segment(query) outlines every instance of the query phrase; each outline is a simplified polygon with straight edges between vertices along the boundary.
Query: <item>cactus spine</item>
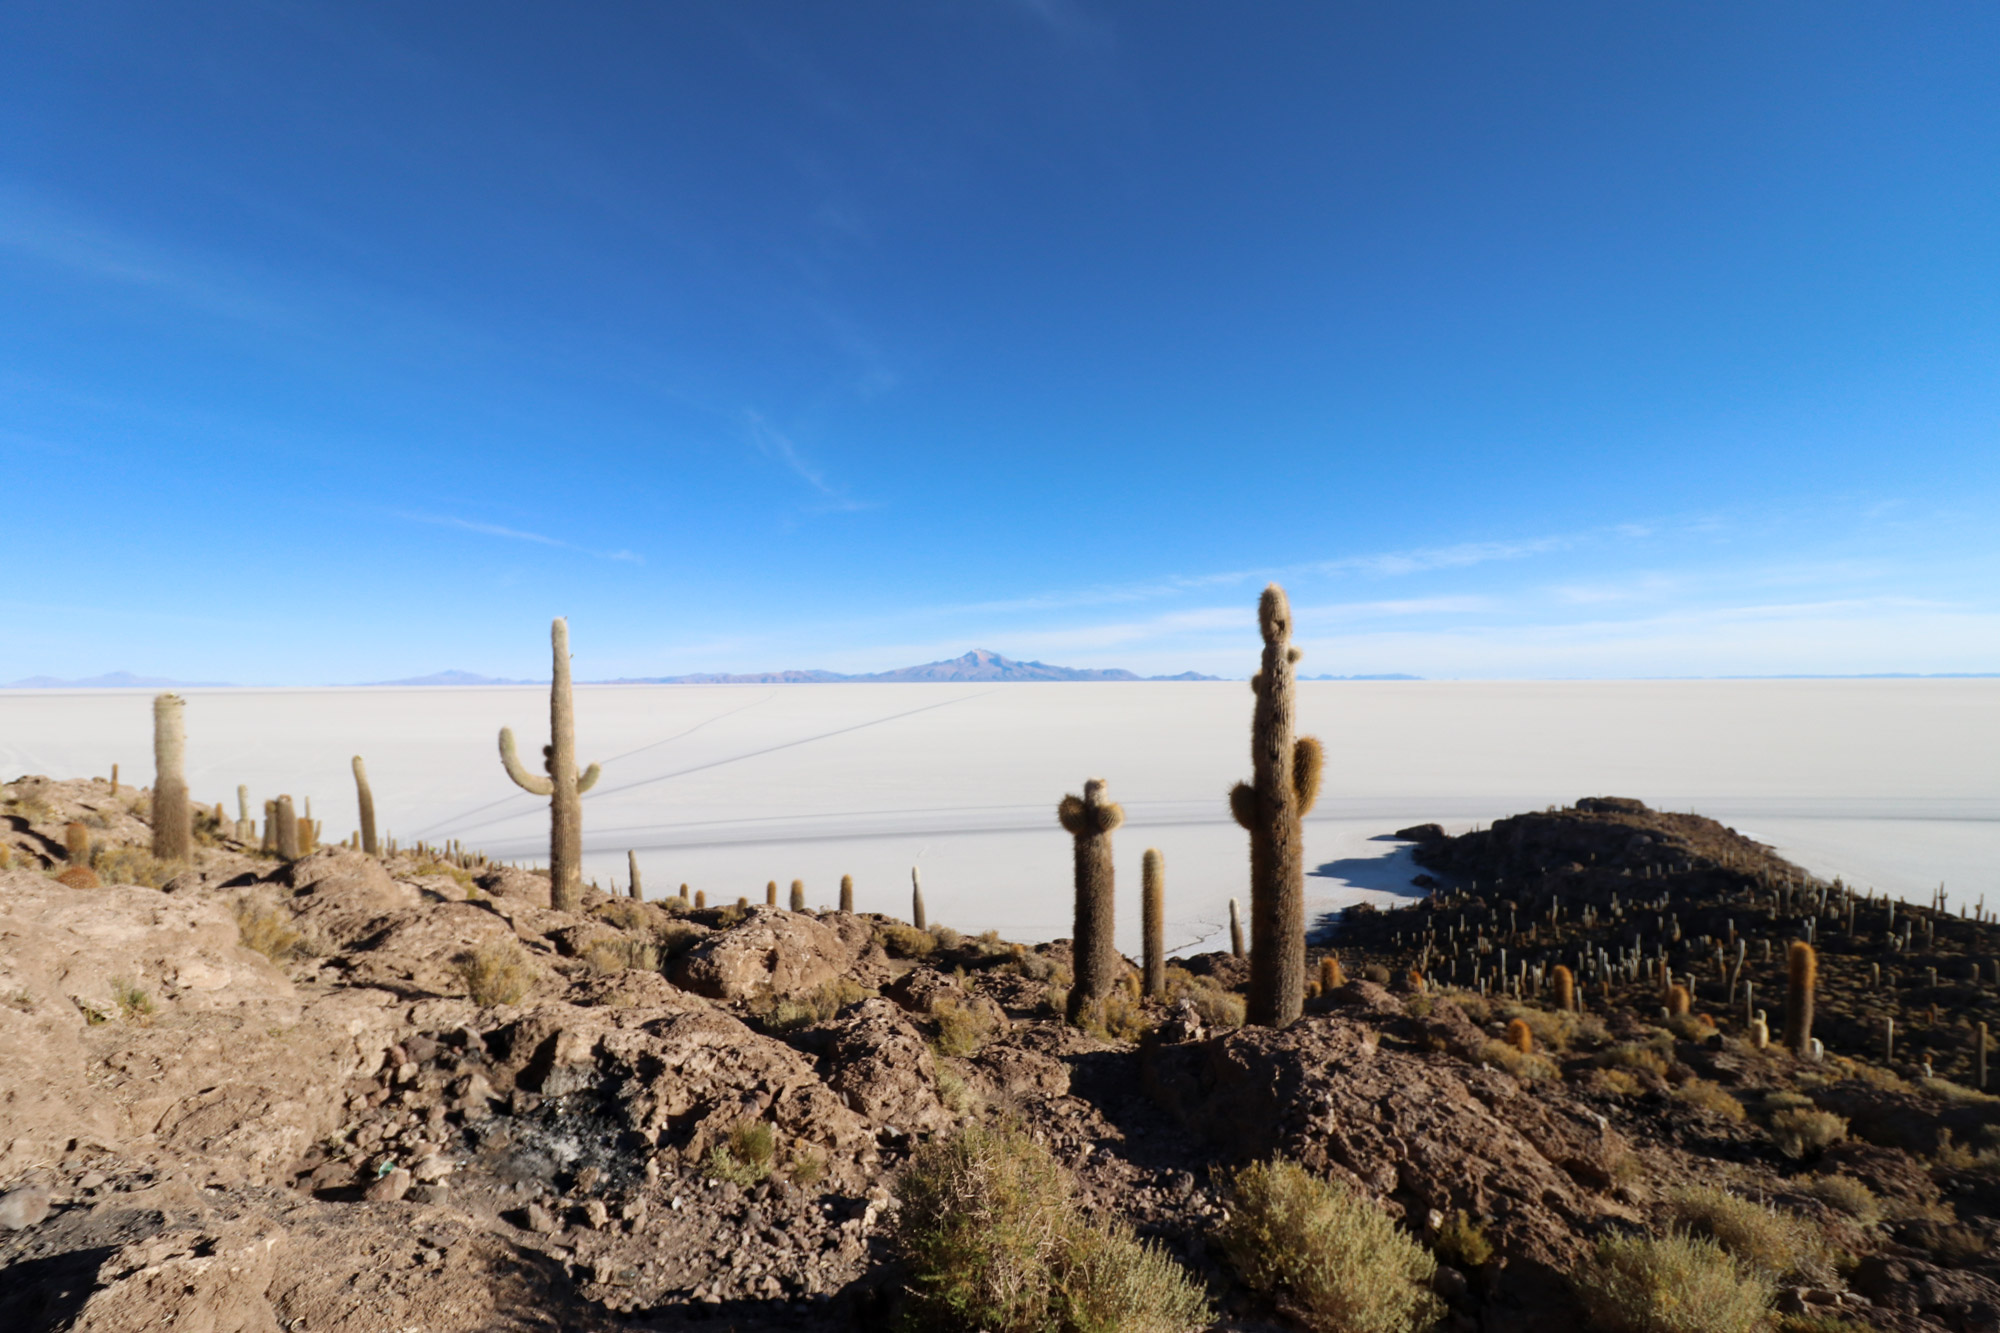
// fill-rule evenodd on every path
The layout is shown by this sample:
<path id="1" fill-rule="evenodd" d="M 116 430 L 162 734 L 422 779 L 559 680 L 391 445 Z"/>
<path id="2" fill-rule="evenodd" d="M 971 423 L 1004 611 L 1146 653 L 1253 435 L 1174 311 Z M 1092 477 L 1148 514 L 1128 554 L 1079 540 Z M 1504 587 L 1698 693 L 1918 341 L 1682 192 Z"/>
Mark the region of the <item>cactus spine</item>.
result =
<path id="1" fill-rule="evenodd" d="M 1232 957 L 1240 959 L 1245 956 L 1245 947 L 1238 899 L 1232 896 L 1229 900 L 1229 927 Z"/>
<path id="2" fill-rule="evenodd" d="M 1164 871 L 1162 854 L 1156 849 L 1148 848 L 1142 857 L 1142 921 L 1143 991 L 1146 998 L 1165 999 L 1164 924 Z"/>
<path id="3" fill-rule="evenodd" d="M 1811 945 L 1803 941 L 1793 941 L 1788 954 L 1788 978 L 1784 1018 L 1784 1044 L 1802 1058 L 1809 1058 L 1814 1014 L 1814 994 L 1817 976 L 1816 952 Z"/>
<path id="4" fill-rule="evenodd" d="M 299 860 L 299 826 L 292 799 L 288 794 L 277 797 L 275 813 L 275 848 L 280 858 L 287 861 Z"/>
<path id="5" fill-rule="evenodd" d="M 914 865 L 911 872 L 912 884 L 912 925 L 919 930 L 927 930 L 927 921 L 919 871 Z"/>
<path id="6" fill-rule="evenodd" d="M 1295 665 L 1303 653 L 1290 645 L 1291 615 L 1285 591 L 1275 583 L 1266 588 L 1259 603 L 1259 624 L 1264 643 L 1261 670 L 1251 681 L 1256 698 L 1252 732 L 1253 779 L 1232 789 L 1229 802 L 1236 821 L 1250 834 L 1251 902 L 1251 971 L 1246 1022 L 1273 1027 L 1290 1023 L 1302 1013 L 1305 963 L 1302 819 L 1316 801 L 1322 762 L 1320 744 L 1312 737 L 1295 738 Z"/>
<path id="7" fill-rule="evenodd" d="M 352 769 L 357 789 L 360 823 L 361 850 L 368 855 L 375 856 L 379 852 L 375 811 L 371 788 L 362 756 L 356 755 L 352 757 Z"/>
<path id="8" fill-rule="evenodd" d="M 185 729 L 183 699 L 167 692 L 154 698 L 154 746 L 156 771 L 151 809 L 153 830 L 152 855 L 163 860 L 188 861 L 192 853 L 192 816 L 184 770 Z"/>
<path id="9" fill-rule="evenodd" d="M 852 913 L 854 909 L 854 899 L 853 880 L 851 875 L 843 875 L 840 884 L 839 910 L 844 913 Z"/>
<path id="10" fill-rule="evenodd" d="M 628 865 L 629 887 L 628 895 L 631 899 L 640 901 L 644 900 L 640 868 L 636 856 L 636 851 L 628 849 Z"/>
<path id="11" fill-rule="evenodd" d="M 791 882 L 789 894 L 789 902 L 790 910 L 794 912 L 803 912 L 807 910 L 805 889 L 802 880 L 795 879 Z"/>
<path id="12" fill-rule="evenodd" d="M 550 860 L 552 908 L 559 911 L 577 911 L 581 905 L 581 824 L 580 797 L 597 782 L 600 770 L 596 763 L 579 773 L 576 766 L 568 629 L 565 618 L 552 621 L 551 744 L 544 749 L 545 775 L 531 775 L 519 762 L 511 729 L 502 727 L 499 736 L 500 754 L 508 776 L 526 792 L 550 797 L 551 823 Z"/>
<path id="13" fill-rule="evenodd" d="M 1118 962 L 1114 937 L 1114 871 L 1111 834 L 1123 821 L 1123 808 L 1104 799 L 1105 783 L 1094 777 L 1086 781 L 1083 796 L 1066 795 L 1057 808 L 1059 823 L 1073 837 L 1075 894 L 1073 950 L 1074 981 L 1068 997 L 1067 1016 L 1072 1023 L 1110 991 Z"/>

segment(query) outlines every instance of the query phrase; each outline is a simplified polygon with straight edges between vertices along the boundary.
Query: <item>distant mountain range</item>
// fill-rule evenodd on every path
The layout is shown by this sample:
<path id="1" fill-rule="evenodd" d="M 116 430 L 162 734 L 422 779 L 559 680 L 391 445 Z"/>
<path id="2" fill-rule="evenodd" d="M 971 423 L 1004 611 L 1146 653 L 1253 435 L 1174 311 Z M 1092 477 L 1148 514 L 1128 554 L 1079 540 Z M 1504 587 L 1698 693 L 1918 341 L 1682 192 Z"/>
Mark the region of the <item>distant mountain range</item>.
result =
<path id="1" fill-rule="evenodd" d="M 191 688 L 224 687 L 227 682 L 198 682 L 139 676 L 129 672 L 117 671 L 89 678 L 73 679 L 61 679 L 48 676 L 33 676 L 9 682 L 0 688 L 46 689 L 106 688 Z"/>
<path id="2" fill-rule="evenodd" d="M 815 670 L 797 670 L 741 674 L 714 673 L 650 678 L 631 678 L 604 683 L 657 684 L 740 684 L 1072 681 L 1129 681 L 1152 680 L 1203 681 L 1221 679 L 1192 672 L 1171 676 L 1143 677 L 1123 669 L 1080 669 L 1012 659 L 988 650 L 976 649 L 956 658 L 876 673 L 846 674 Z"/>
<path id="3" fill-rule="evenodd" d="M 546 679 L 541 681 L 490 677 L 460 670 L 446 670 L 422 676 L 385 681 L 365 682 L 371 686 L 384 686 L 407 687 L 513 685 L 547 684 Z"/>

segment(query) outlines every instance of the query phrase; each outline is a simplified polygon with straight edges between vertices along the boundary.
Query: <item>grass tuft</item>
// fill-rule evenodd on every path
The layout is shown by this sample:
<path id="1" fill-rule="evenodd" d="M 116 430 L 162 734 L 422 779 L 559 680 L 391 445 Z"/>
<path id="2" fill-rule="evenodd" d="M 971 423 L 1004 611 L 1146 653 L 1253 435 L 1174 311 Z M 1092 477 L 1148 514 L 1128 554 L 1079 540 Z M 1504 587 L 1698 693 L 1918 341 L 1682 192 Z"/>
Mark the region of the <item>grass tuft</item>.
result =
<path id="1" fill-rule="evenodd" d="M 1591 1319 L 1589 1327 L 1602 1333 L 1754 1333 L 1765 1326 L 1774 1289 L 1769 1281 L 1735 1261 L 1715 1240 L 1672 1232 L 1664 1237 L 1610 1236 L 1600 1240 L 1593 1255 L 1572 1276 L 1577 1293 Z"/>
<path id="2" fill-rule="evenodd" d="M 516 1004 L 528 991 L 539 976 L 526 951 L 516 938 L 504 937 L 486 943 L 456 959 L 454 968 L 472 1000 L 482 1008 Z"/>
<path id="3" fill-rule="evenodd" d="M 705 1163 L 707 1175 L 748 1189 L 770 1176 L 776 1152 L 776 1137 L 772 1124 L 759 1120 L 745 1120 L 732 1127 L 725 1142 L 712 1148 Z"/>
<path id="4" fill-rule="evenodd" d="M 281 965 L 310 954 L 306 936 L 296 928 L 291 914 L 278 907 L 247 898 L 236 902 L 233 910 L 239 933 L 239 943 Z"/>

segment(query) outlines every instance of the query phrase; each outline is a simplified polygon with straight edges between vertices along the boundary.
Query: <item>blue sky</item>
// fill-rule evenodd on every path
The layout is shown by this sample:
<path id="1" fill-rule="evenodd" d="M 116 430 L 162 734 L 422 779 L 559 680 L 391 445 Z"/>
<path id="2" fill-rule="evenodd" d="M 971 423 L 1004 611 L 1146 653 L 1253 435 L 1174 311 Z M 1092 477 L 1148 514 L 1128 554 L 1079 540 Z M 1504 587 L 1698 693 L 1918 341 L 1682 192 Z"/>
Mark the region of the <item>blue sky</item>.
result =
<path id="1" fill-rule="evenodd" d="M 1033 0 L 891 4 L 259 4 L 13 3 L 0 19 L 0 457 L 9 487 L 0 677 L 111 671 L 282 684 L 366 680 L 455 667 L 508 676 L 545 670 L 547 618 L 568 614 L 582 677 L 799 667 L 876 670 L 982 648 L 1073 664 L 1240 674 L 1255 664 L 1254 593 L 1272 576 L 1291 588 L 1310 671 L 1504 677 L 2000 670 L 2000 9 L 1979 5 L 1105 5 Z"/>

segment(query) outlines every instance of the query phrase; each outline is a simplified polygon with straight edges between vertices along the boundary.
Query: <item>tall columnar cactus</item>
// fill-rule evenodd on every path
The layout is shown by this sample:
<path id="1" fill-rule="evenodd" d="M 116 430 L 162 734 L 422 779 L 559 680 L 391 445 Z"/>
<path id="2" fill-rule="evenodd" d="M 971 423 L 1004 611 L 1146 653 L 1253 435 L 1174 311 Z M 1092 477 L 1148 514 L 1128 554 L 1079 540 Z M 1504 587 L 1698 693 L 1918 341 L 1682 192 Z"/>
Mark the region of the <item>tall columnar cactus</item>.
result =
<path id="1" fill-rule="evenodd" d="M 852 913 L 854 909 L 854 890 L 852 876 L 844 874 L 841 880 L 840 887 L 839 910 L 844 913 Z"/>
<path id="2" fill-rule="evenodd" d="M 1576 1010 L 1576 996 L 1573 973 L 1567 966 L 1559 964 L 1553 968 L 1553 976 L 1556 1000 L 1558 1009 L 1567 1012 Z"/>
<path id="3" fill-rule="evenodd" d="M 185 732 L 183 699 L 167 692 L 154 698 L 154 745 L 156 772 L 151 805 L 153 855 L 162 860 L 188 861 L 192 854 L 192 816 L 184 769 Z"/>
<path id="4" fill-rule="evenodd" d="M 254 840 L 256 835 L 256 824 L 250 812 L 247 784 L 239 784 L 237 791 L 239 806 L 239 813 L 236 832 L 237 840 L 246 844 Z"/>
<path id="5" fill-rule="evenodd" d="M 1805 941 L 1793 941 L 1789 951 L 1783 1039 L 1785 1046 L 1802 1058 L 1810 1057 L 1817 971 L 1816 951 Z"/>
<path id="6" fill-rule="evenodd" d="M 644 897 L 640 869 L 636 856 L 636 851 L 628 849 L 628 872 L 629 888 L 628 895 L 632 900 L 643 901 Z"/>
<path id="7" fill-rule="evenodd" d="M 552 622 L 551 744 L 544 748 L 544 775 L 530 774 L 518 760 L 511 728 L 502 728 L 499 734 L 500 754 L 508 776 L 524 791 L 550 797 L 551 823 L 550 852 L 551 902 L 556 911 L 577 911 L 582 905 L 580 866 L 582 847 L 580 797 L 597 782 L 601 770 L 595 762 L 579 774 L 576 765 L 570 660 L 567 621 L 559 617 Z"/>
<path id="8" fill-rule="evenodd" d="M 1143 988 L 1146 998 L 1165 999 L 1164 922 L 1164 871 L 1162 854 L 1156 849 L 1148 848 L 1142 857 L 1142 936 Z"/>
<path id="9" fill-rule="evenodd" d="M 1275 582 L 1266 588 L 1259 603 L 1259 624 L 1264 643 L 1261 670 L 1251 681 L 1255 699 L 1252 734 L 1253 779 L 1232 789 L 1229 802 L 1236 821 L 1250 833 L 1251 905 L 1251 971 L 1246 1021 L 1258 1025 L 1283 1027 L 1302 1013 L 1305 972 L 1303 819 L 1317 799 L 1323 754 L 1316 738 L 1295 736 L 1295 664 L 1303 654 L 1290 644 L 1291 615 L 1286 594 Z"/>
<path id="10" fill-rule="evenodd" d="M 275 853 L 277 849 L 277 801 L 267 799 L 264 803 L 264 821 L 261 851 Z"/>
<path id="11" fill-rule="evenodd" d="M 92 842 L 88 828 L 81 823 L 72 821 L 64 826 L 66 860 L 73 866 L 87 866 L 91 863 Z"/>
<path id="12" fill-rule="evenodd" d="M 775 880 L 767 881 L 766 898 L 766 905 L 773 907 L 777 906 L 778 896 L 778 890 Z"/>
<path id="13" fill-rule="evenodd" d="M 1114 937 L 1114 871 L 1111 834 L 1123 821 L 1122 807 L 1105 800 L 1105 784 L 1100 778 L 1087 779 L 1082 797 L 1067 794 L 1058 805 L 1059 823 L 1072 835 L 1074 846 L 1074 878 L 1073 983 L 1069 993 L 1067 1017 L 1073 1023 L 1111 990 L 1119 962 Z"/>
<path id="14" fill-rule="evenodd" d="M 1235 897 L 1230 897 L 1229 902 L 1229 927 L 1232 957 L 1242 959 L 1246 953 L 1239 903 Z"/>
<path id="15" fill-rule="evenodd" d="M 912 925 L 919 930 L 927 930 L 927 918 L 919 870 L 915 865 L 911 871 L 912 884 Z"/>
<path id="16" fill-rule="evenodd" d="M 805 889 L 802 880 L 796 878 L 791 882 L 789 894 L 789 909 L 794 912 L 803 912 L 807 910 Z"/>
<path id="17" fill-rule="evenodd" d="M 359 810 L 361 849 L 366 855 L 373 856 L 379 854 L 375 808 L 371 788 L 362 756 L 356 755 L 352 757 L 352 770 L 356 785 Z"/>
<path id="18" fill-rule="evenodd" d="M 275 821 L 275 849 L 282 860 L 291 861 L 299 859 L 300 849 L 299 822 L 290 795 L 280 795 L 276 800 Z"/>

